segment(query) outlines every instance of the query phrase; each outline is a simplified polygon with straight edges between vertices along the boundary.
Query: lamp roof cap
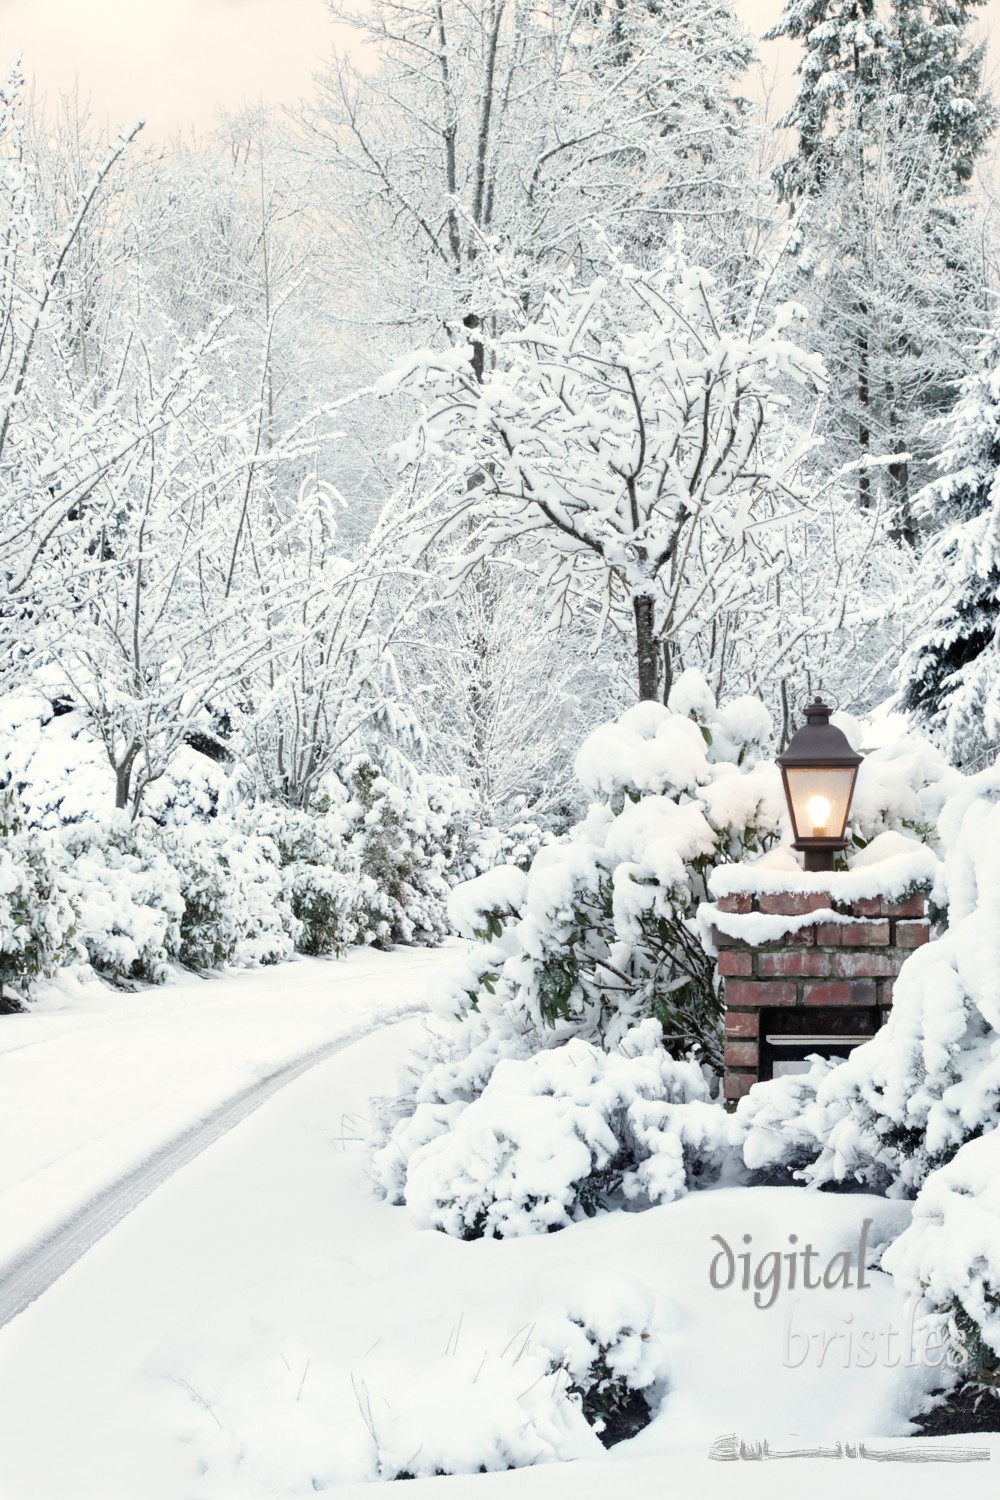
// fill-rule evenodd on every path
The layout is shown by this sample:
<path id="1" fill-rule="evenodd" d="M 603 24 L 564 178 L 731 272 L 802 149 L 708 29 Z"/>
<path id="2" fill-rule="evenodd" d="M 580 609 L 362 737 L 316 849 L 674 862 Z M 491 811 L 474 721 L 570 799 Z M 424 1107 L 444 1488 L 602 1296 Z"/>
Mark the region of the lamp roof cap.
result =
<path id="1" fill-rule="evenodd" d="M 833 709 L 818 696 L 804 708 L 807 723 L 795 733 L 784 752 L 775 759 L 781 769 L 810 767 L 855 768 L 861 764 L 863 756 L 854 751 L 843 732 L 829 722 Z"/>

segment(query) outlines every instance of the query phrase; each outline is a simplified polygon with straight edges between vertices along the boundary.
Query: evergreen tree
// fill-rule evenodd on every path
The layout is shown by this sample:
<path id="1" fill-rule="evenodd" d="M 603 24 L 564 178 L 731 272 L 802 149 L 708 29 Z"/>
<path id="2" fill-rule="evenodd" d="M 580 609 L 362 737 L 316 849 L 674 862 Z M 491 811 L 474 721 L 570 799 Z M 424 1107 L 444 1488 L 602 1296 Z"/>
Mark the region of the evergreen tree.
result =
<path id="1" fill-rule="evenodd" d="M 931 597 L 933 610 L 899 669 L 905 707 L 920 716 L 956 759 L 967 765 L 995 753 L 1000 731 L 1000 374 L 1000 329 L 994 329 L 983 349 L 981 368 L 964 381 L 954 413 L 934 424 L 945 440 L 935 464 L 943 473 L 918 496 L 923 510 L 948 521 L 925 554 L 917 580 L 917 597 Z"/>
<path id="2" fill-rule="evenodd" d="M 798 132 L 798 152 L 778 167 L 774 175 L 782 197 L 792 201 L 823 186 L 848 121 L 863 130 L 865 107 L 875 99 L 881 79 L 888 40 L 887 29 L 876 13 L 875 0 L 789 0 L 778 23 L 764 34 L 764 41 L 787 37 L 806 48 L 797 69 L 801 82 L 795 99 L 778 126 Z"/>
<path id="3" fill-rule="evenodd" d="M 975 12 L 986 0 L 895 0 L 887 62 L 888 80 L 903 119 L 916 108 L 926 119 L 929 131 L 941 151 L 958 187 L 968 183 L 998 119 L 998 111 L 983 83 L 986 41 L 970 42 L 967 32 Z"/>
<path id="4" fill-rule="evenodd" d="M 981 0 L 895 0 L 881 10 L 874 0 L 789 0 L 778 24 L 765 34 L 765 40 L 788 37 L 806 48 L 798 69 L 801 81 L 796 98 L 780 124 L 799 133 L 798 152 L 778 168 L 776 176 L 783 195 L 790 199 L 821 189 L 831 161 L 844 152 L 844 137 L 853 136 L 853 149 L 862 158 L 875 144 L 869 130 L 871 112 L 885 101 L 902 121 L 925 120 L 930 136 L 946 160 L 957 186 L 967 183 L 997 121 L 997 110 L 982 84 L 986 42 L 970 42 L 966 31 Z"/>
<path id="5" fill-rule="evenodd" d="M 781 124 L 798 132 L 798 150 L 775 171 L 780 194 L 794 206 L 808 203 L 799 268 L 810 277 L 814 308 L 832 378 L 829 431 L 842 460 L 890 455 L 887 475 L 892 523 L 896 536 L 913 541 L 910 453 L 923 460 L 922 428 L 939 411 L 961 369 L 963 332 L 979 321 L 977 276 L 973 273 L 971 216 L 960 197 L 997 122 L 997 110 L 983 87 L 984 45 L 972 42 L 966 33 L 980 0 L 889 0 L 791 0 L 769 37 L 789 37 L 804 45 L 799 91 Z M 861 469 L 858 500 L 865 508 L 875 500 L 871 474 Z"/>

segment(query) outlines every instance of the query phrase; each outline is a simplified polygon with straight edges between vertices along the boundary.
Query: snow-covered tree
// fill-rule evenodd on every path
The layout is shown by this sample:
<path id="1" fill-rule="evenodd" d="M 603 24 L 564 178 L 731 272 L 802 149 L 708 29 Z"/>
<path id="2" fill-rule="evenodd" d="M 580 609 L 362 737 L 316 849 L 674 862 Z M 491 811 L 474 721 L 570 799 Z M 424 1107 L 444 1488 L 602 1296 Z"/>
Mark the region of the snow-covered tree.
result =
<path id="1" fill-rule="evenodd" d="M 917 581 L 917 596 L 930 601 L 899 669 L 905 705 L 926 722 L 952 755 L 967 765 L 994 754 L 1000 737 L 1000 409 L 1000 336 L 994 329 L 982 347 L 979 369 L 964 380 L 954 412 L 933 426 L 941 446 L 935 462 L 941 476 L 928 485 L 919 498 L 924 513 L 939 529 L 924 552 Z"/>
<path id="2" fill-rule="evenodd" d="M 394 640 L 423 595 L 424 579 L 397 565 L 379 527 L 353 558 L 345 555 L 337 537 L 338 497 L 326 486 L 306 483 L 286 507 L 290 515 L 276 536 L 265 533 L 263 563 L 256 600 L 263 650 L 241 675 L 232 710 L 234 749 L 246 760 L 256 784 L 268 799 L 305 810 L 322 792 L 324 777 L 383 740 L 413 751 L 421 745 L 421 729 L 400 684 L 393 653 Z"/>
<path id="3" fill-rule="evenodd" d="M 997 110 L 983 84 L 986 42 L 969 40 L 969 27 L 984 0 L 887 0 L 787 0 L 781 19 L 765 35 L 766 39 L 786 37 L 803 45 L 805 52 L 797 67 L 800 87 L 781 124 L 798 132 L 798 151 L 779 168 L 778 180 L 784 195 L 791 198 L 816 191 L 839 156 L 871 157 L 880 147 L 869 131 L 886 105 L 898 122 L 922 122 L 957 183 L 968 183 L 997 121 Z"/>
<path id="4" fill-rule="evenodd" d="M 798 292 L 816 311 L 817 337 L 829 369 L 832 396 L 826 427 L 844 459 L 891 456 L 887 474 L 892 528 L 912 543 L 916 534 L 910 509 L 911 455 L 922 460 L 921 426 L 947 404 L 949 384 L 960 372 L 982 305 L 976 226 L 971 206 L 961 198 L 997 122 L 997 110 L 983 84 L 984 47 L 967 36 L 976 4 L 943 5 L 923 0 L 791 0 L 771 36 L 788 36 L 804 46 L 797 97 L 781 123 L 798 133 L 797 149 L 775 173 L 782 194 L 797 206 L 808 205 L 802 214 Z M 864 466 L 858 476 L 858 498 L 863 507 L 875 502 L 875 480 Z"/>
<path id="5" fill-rule="evenodd" d="M 765 316 L 759 303 L 733 316 L 709 274 L 673 253 L 647 273 L 608 251 L 602 278 L 578 286 L 568 277 L 555 279 L 536 317 L 526 311 L 513 288 L 507 293 L 509 331 L 482 344 L 489 357 L 488 375 L 481 381 L 475 346 L 419 353 L 391 374 L 384 389 L 402 389 L 419 399 L 426 413 L 400 455 L 422 493 L 408 524 L 429 539 L 452 541 L 452 575 L 465 576 L 481 561 L 510 549 L 537 568 L 552 596 L 554 617 L 570 616 L 579 603 L 633 640 L 640 698 L 656 698 L 669 692 L 673 653 L 781 565 L 780 526 L 799 501 L 800 461 L 811 445 L 787 423 L 787 389 L 821 384 L 822 364 L 793 341 L 803 310 L 790 303 Z"/>
<path id="6" fill-rule="evenodd" d="M 444 583 L 436 583 L 423 610 L 409 620 L 398 659 L 402 681 L 412 696 L 426 734 L 429 765 L 477 789 L 501 827 L 535 818 L 560 824 L 577 809 L 577 794 L 564 772 L 583 733 L 632 701 L 631 680 L 624 651 L 617 663 L 606 653 L 594 660 L 585 622 L 554 633 L 549 627 L 549 601 L 530 571 L 511 558 L 486 564 L 474 586 L 468 582 L 451 594 Z"/>
<path id="7" fill-rule="evenodd" d="M 574 0 L 493 0 L 472 7 L 453 0 L 376 1 L 361 11 L 330 3 L 332 15 L 355 30 L 366 52 L 358 65 L 338 54 L 320 80 L 318 105 L 306 115 L 313 152 L 332 170 L 337 223 L 351 225 L 347 257 L 353 276 L 378 266 L 377 322 L 420 326 L 426 333 L 463 320 L 472 334 L 495 310 L 477 270 L 485 248 L 493 242 L 538 269 L 573 258 L 587 262 L 591 220 L 596 219 L 636 246 L 659 242 L 674 215 L 708 229 L 719 208 L 732 208 L 746 188 L 739 162 L 742 109 L 731 89 L 752 56 L 749 41 L 725 0 L 706 5 L 677 0 L 662 8 L 634 0 L 592 4 Z"/>
<path id="8" fill-rule="evenodd" d="M 103 478 L 128 466 L 134 452 L 163 426 L 163 387 L 130 411 L 124 408 L 124 391 L 74 367 L 74 341 L 79 354 L 82 321 L 71 270 L 93 211 L 143 122 L 131 125 L 82 170 L 77 188 L 56 205 L 47 200 L 42 164 L 29 150 L 20 69 L 16 63 L 0 91 L 0 216 L 3 251 L 0 261 L 0 479 L 5 509 L 0 524 L 0 562 L 7 595 L 21 594 L 54 536 L 82 513 Z M 7 603 L 4 618 L 24 619 L 20 605 Z"/>

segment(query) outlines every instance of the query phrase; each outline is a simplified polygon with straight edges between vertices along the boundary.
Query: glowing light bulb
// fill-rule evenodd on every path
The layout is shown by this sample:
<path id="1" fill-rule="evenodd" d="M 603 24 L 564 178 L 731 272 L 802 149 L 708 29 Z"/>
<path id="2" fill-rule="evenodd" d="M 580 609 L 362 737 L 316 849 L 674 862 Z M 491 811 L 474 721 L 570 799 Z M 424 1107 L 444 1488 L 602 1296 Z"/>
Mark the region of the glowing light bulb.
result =
<path id="1" fill-rule="evenodd" d="M 806 809 L 812 825 L 813 836 L 824 836 L 827 832 L 827 826 L 831 811 L 830 801 L 825 796 L 817 795 L 812 797 L 807 801 Z"/>

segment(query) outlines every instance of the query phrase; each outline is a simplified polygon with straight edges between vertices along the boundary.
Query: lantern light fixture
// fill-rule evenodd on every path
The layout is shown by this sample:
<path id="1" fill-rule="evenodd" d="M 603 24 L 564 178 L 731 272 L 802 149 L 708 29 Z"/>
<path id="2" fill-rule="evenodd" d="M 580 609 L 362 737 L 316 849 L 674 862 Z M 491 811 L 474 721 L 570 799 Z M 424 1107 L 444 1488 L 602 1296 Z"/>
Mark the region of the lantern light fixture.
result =
<path id="1" fill-rule="evenodd" d="M 807 871 L 833 870 L 835 853 L 846 847 L 845 833 L 858 770 L 863 758 L 853 750 L 843 732 L 829 723 L 832 709 L 818 697 L 804 709 L 807 722 L 792 738 L 783 754 L 777 757 L 794 834 L 793 848 L 804 852 L 804 864 Z"/>

